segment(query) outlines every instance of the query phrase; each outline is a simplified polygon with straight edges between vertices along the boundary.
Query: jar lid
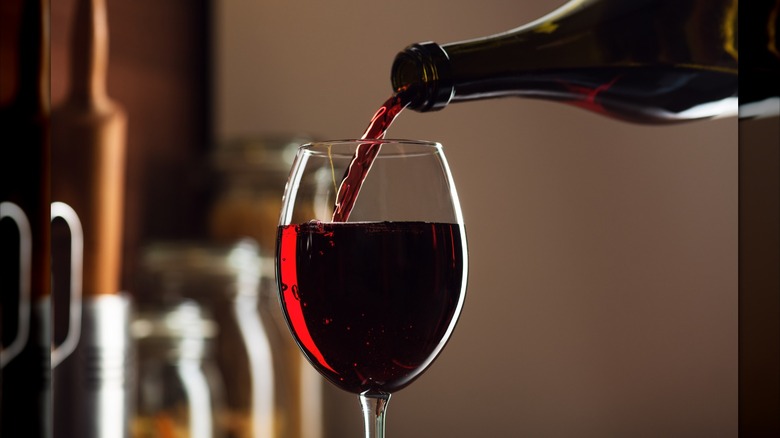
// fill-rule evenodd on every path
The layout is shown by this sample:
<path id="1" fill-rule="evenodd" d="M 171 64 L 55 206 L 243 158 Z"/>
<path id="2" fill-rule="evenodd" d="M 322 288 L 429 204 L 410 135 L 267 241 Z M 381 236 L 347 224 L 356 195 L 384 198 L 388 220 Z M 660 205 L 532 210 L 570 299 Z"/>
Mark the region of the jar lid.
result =
<path id="1" fill-rule="evenodd" d="M 180 303 L 136 311 L 130 326 L 130 332 L 134 339 L 157 339 L 164 340 L 201 339 L 205 340 L 215 338 L 218 330 L 216 323 L 201 311 L 200 306 L 191 300 L 185 300 Z"/>
<path id="2" fill-rule="evenodd" d="M 263 136 L 238 138 L 224 143 L 213 150 L 212 159 L 214 167 L 220 172 L 233 176 L 249 175 L 255 178 L 273 178 L 285 181 L 299 146 L 311 141 L 311 138 L 305 135 L 267 135 Z"/>
<path id="3" fill-rule="evenodd" d="M 225 244 L 201 241 L 155 241 L 143 247 L 140 266 L 146 273 L 153 273 L 191 274 L 197 276 L 240 276 L 259 277 L 261 270 L 260 248 L 252 238 L 243 238 L 233 243 Z"/>

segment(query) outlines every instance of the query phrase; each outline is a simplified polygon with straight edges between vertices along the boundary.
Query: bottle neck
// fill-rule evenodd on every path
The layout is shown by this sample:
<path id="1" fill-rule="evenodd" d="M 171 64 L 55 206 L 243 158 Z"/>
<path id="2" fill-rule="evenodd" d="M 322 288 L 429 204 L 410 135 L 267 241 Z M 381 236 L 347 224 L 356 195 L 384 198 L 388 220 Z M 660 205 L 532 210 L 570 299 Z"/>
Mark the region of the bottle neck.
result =
<path id="1" fill-rule="evenodd" d="M 442 47 L 433 42 L 413 44 L 397 55 L 392 67 L 391 79 L 394 90 L 399 93 L 405 93 L 409 102 L 409 107 L 415 110 L 423 112 L 442 109 L 449 103 L 454 94 L 454 85 L 449 57 Z"/>
<path id="2" fill-rule="evenodd" d="M 108 33 L 107 12 L 105 0 L 78 0 L 71 44 L 71 85 L 70 98 L 74 104 L 86 107 L 106 108 L 111 105 L 107 92 L 106 82 L 108 67 Z"/>

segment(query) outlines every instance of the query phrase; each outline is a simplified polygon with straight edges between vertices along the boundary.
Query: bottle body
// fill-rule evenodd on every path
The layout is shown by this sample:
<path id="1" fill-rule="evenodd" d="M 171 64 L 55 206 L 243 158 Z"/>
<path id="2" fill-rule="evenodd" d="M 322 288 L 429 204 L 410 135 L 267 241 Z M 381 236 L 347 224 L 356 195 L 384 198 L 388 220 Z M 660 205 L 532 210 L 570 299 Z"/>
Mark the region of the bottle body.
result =
<path id="1" fill-rule="evenodd" d="M 50 79 L 48 63 L 50 51 L 47 29 L 50 6 L 47 0 L 31 1 L 4 1 L 0 15 L 0 145 L 0 271 L 0 378 L 0 436 L 51 437 L 51 392 L 49 368 L 50 330 L 49 306 L 51 301 L 50 250 L 50 112 L 48 86 Z"/>
<path id="2" fill-rule="evenodd" d="M 599 113 L 635 122 L 654 123 L 681 121 L 737 113 L 737 0 L 641 0 L 628 2 L 619 0 L 573 0 L 547 16 L 511 31 L 487 37 L 441 45 L 434 43 L 414 44 L 398 54 L 393 65 L 392 82 L 396 91 L 404 90 L 409 94 L 410 108 L 423 112 L 442 108 L 450 103 L 509 96 L 517 96 L 566 102 Z"/>

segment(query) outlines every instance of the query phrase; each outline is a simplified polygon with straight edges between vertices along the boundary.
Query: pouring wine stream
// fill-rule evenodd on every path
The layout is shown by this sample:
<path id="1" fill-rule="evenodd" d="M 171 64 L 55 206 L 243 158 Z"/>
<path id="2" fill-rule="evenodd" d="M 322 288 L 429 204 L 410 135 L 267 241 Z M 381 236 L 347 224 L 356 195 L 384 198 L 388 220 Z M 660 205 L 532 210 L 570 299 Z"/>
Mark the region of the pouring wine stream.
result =
<path id="1" fill-rule="evenodd" d="M 367 142 L 359 146 L 338 189 L 336 202 L 332 218 L 332 222 L 346 222 L 354 205 L 362 184 L 373 162 L 381 147 L 381 143 Z M 372 118 L 366 130 L 360 140 L 376 140 L 383 139 L 388 128 L 404 108 L 409 105 L 410 101 L 407 93 L 402 89 L 386 101 L 377 111 Z"/>

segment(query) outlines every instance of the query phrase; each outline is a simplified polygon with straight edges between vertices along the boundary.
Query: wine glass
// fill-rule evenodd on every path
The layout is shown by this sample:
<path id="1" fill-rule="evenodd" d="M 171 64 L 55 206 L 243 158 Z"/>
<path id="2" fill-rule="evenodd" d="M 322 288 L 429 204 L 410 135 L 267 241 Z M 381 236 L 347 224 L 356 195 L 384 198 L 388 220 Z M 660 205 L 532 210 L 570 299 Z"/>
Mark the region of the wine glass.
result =
<path id="1" fill-rule="evenodd" d="M 298 345 L 310 363 L 330 382 L 345 391 L 357 394 L 364 412 L 365 438 L 383 438 L 385 429 L 385 410 L 391 394 L 409 385 L 429 367 L 444 347 L 451 335 L 464 303 L 468 265 L 466 239 L 458 197 L 442 146 L 438 143 L 404 140 L 343 140 L 307 144 L 299 148 L 285 189 L 276 249 L 276 277 L 285 319 Z M 333 220 L 338 190 L 352 190 L 354 203 L 345 215 L 340 204 L 342 222 Z M 351 177 L 341 183 L 351 163 L 362 161 L 365 172 L 350 172 Z M 305 187 L 314 187 L 313 192 L 300 196 Z"/>

